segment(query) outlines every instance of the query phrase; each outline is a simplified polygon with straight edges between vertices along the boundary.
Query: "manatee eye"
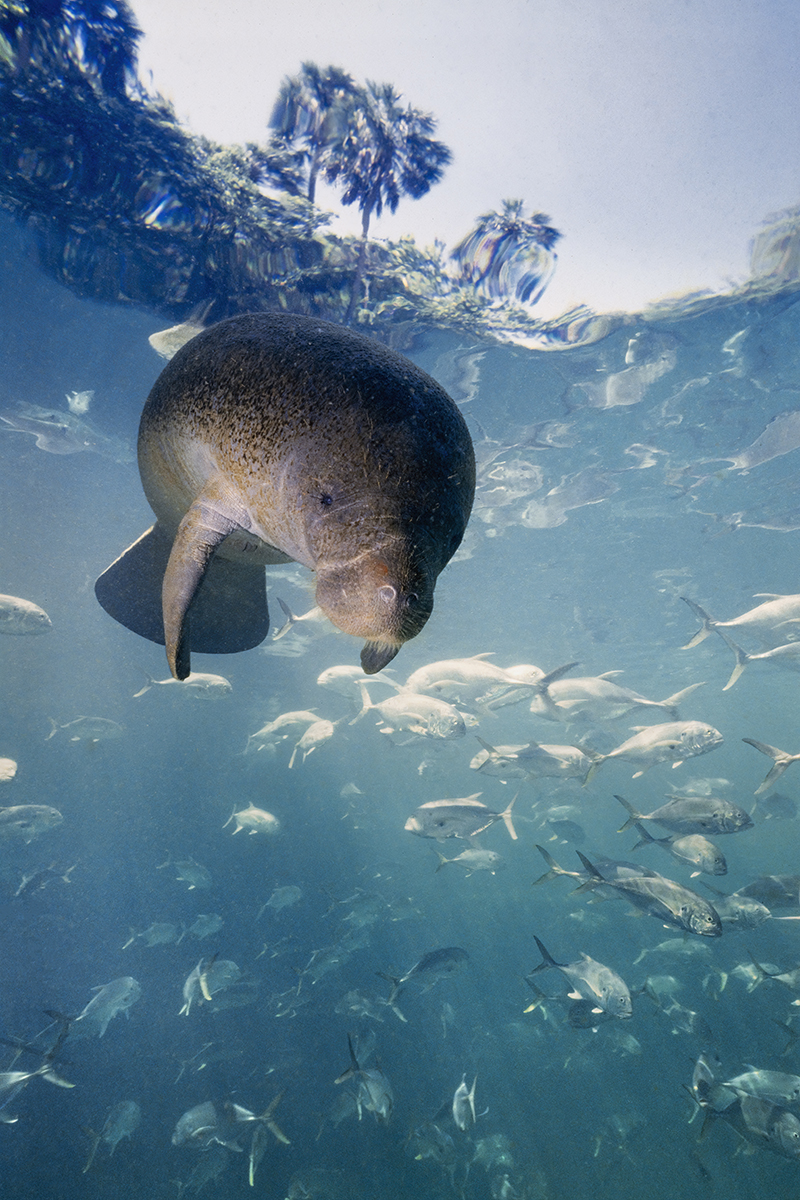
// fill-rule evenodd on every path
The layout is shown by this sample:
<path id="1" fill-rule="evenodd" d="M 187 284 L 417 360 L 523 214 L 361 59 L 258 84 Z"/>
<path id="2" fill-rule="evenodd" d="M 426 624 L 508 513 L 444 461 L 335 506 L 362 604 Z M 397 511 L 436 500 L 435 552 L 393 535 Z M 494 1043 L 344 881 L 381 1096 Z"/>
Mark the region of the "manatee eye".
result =
<path id="1" fill-rule="evenodd" d="M 329 506 L 333 503 L 333 499 L 331 495 L 327 494 L 323 494 L 320 498 L 321 505 L 325 506 Z"/>

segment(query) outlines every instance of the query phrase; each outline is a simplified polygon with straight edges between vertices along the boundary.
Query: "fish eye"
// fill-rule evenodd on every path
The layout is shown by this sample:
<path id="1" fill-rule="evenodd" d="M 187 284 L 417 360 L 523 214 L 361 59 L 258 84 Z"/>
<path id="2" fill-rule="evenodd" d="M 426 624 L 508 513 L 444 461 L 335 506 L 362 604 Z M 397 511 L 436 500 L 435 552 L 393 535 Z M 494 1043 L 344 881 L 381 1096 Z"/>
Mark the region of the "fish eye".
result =
<path id="1" fill-rule="evenodd" d="M 325 493 L 320 496 L 320 504 L 323 506 L 328 506 L 332 505 L 333 501 L 333 497 L 329 494 Z"/>

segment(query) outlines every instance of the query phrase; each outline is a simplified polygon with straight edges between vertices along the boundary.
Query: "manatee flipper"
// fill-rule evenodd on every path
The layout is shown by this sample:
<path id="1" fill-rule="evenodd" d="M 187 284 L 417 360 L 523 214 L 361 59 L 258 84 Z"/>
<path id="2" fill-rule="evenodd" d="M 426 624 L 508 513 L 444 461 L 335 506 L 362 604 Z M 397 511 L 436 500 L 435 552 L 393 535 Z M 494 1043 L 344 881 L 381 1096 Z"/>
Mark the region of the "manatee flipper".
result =
<path id="1" fill-rule="evenodd" d="M 207 488 L 189 508 L 178 528 L 164 575 L 161 592 L 165 644 L 171 673 L 180 681 L 190 674 L 190 651 L 227 652 L 246 649 L 258 644 L 266 634 L 269 628 L 264 570 L 261 564 L 238 563 L 214 558 L 215 552 L 229 535 L 248 529 L 249 521 L 245 510 L 218 495 L 213 488 Z M 231 645 L 231 633 L 237 645 Z M 204 602 L 200 612 L 201 596 Z"/>
<path id="2" fill-rule="evenodd" d="M 250 649 L 262 642 L 269 630 L 264 566 L 212 557 L 191 607 L 191 648 L 200 653 L 233 653 Z M 165 645 L 162 587 L 172 548 L 171 541 L 156 524 L 138 539 L 100 576 L 95 585 L 97 599 L 110 616 L 135 633 L 161 645 Z"/>

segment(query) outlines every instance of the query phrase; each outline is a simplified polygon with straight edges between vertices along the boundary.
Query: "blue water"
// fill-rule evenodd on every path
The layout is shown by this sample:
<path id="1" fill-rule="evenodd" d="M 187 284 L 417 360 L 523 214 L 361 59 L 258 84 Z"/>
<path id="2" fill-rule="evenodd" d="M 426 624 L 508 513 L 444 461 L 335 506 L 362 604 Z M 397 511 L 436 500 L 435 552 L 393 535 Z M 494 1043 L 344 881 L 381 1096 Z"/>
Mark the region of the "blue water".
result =
<path id="1" fill-rule="evenodd" d="M 478 734 L 493 744 L 578 741 L 604 753 L 626 739 L 641 716 L 589 728 L 534 719 L 523 704 L 480 719 L 463 740 L 392 746 L 369 715 L 352 727 L 353 703 L 315 684 L 323 668 L 357 661 L 358 643 L 340 634 L 295 632 L 240 656 L 194 656 L 193 669 L 225 675 L 233 695 L 205 705 L 159 687 L 134 700 L 146 677 L 167 678 L 163 650 L 113 623 L 94 600 L 93 580 L 151 521 L 130 449 L 143 403 L 163 364 L 146 339 L 169 322 L 154 314 L 80 300 L 40 273 L 23 231 L 3 221 L 0 302 L 4 346 L 0 411 L 25 404 L 66 412 L 67 392 L 95 390 L 87 420 L 109 440 L 103 452 L 45 453 L 26 432 L 0 432 L 2 511 L 0 590 L 42 605 L 54 623 L 49 635 L 0 639 L 1 753 L 20 765 L 1 803 L 54 805 L 64 824 L 34 841 L 0 845 L 0 1034 L 29 1041 L 51 1024 L 46 1009 L 76 1017 L 98 986 L 128 974 L 141 984 L 141 998 L 100 1037 L 66 1039 L 58 1067 L 71 1091 L 34 1078 L 3 1110 L 20 1119 L 0 1129 L 3 1193 L 13 1197 L 174 1196 L 209 1151 L 170 1144 L 179 1116 L 207 1099 L 260 1112 L 282 1091 L 276 1118 L 291 1144 L 269 1140 L 252 1192 L 248 1185 L 248 1129 L 206 1196 L 420 1197 L 742 1197 L 795 1194 L 799 1166 L 767 1150 L 742 1155 L 737 1134 L 720 1119 L 703 1139 L 686 1090 L 697 1053 L 713 1048 L 729 1077 L 746 1064 L 796 1072 L 799 1057 L 775 1022 L 795 1024 L 792 992 L 768 982 L 749 993 L 734 968 L 754 957 L 787 970 L 799 962 L 797 924 L 774 922 L 714 940 L 690 938 L 671 956 L 654 948 L 679 934 L 617 900 L 594 902 L 562 880 L 531 889 L 544 868 L 535 843 L 575 870 L 575 849 L 541 826 L 552 804 L 576 806 L 584 853 L 631 857 L 615 792 L 646 813 L 693 780 L 712 777 L 725 796 L 748 809 L 770 764 L 743 737 L 799 751 L 797 674 L 757 662 L 724 694 L 733 656 L 717 636 L 682 651 L 698 624 L 679 597 L 689 595 L 720 620 L 745 612 L 756 592 L 796 593 L 799 514 L 796 450 L 744 471 L 724 462 L 754 443 L 774 417 L 800 408 L 797 368 L 800 315 L 791 294 L 629 324 L 590 346 L 555 353 L 467 343 L 453 334 L 426 335 L 411 355 L 460 399 L 483 466 L 475 513 L 462 551 L 440 578 L 432 620 L 393 663 L 398 681 L 430 661 L 491 652 L 497 664 L 535 663 L 546 671 L 577 659 L 581 676 L 621 670 L 616 680 L 656 700 L 703 680 L 680 716 L 709 722 L 724 734 L 724 746 L 675 770 L 662 763 L 637 780 L 627 762 L 606 762 L 586 788 L 578 780 L 522 782 L 515 810 L 518 842 L 498 822 L 480 840 L 506 860 L 497 874 L 436 868 L 435 845 L 404 832 L 405 819 L 422 802 L 480 792 L 490 808 L 505 808 L 516 786 L 469 770 Z M 525 1014 L 533 995 L 522 977 L 539 962 L 534 933 L 562 963 L 586 951 L 639 988 L 649 976 L 674 976 L 674 999 L 696 1015 L 692 1033 L 646 995 L 635 995 L 632 1020 L 572 1030 L 562 999 Z M 712 881 L 730 892 L 761 875 L 798 871 L 796 823 L 755 813 L 753 829 L 721 840 L 729 875 Z M 346 1084 L 333 1082 L 349 1065 L 347 1033 L 356 1034 L 390 1081 L 396 1102 L 390 1122 L 330 1118 Z M 289 772 L 292 737 L 271 753 L 243 754 L 248 736 L 282 712 L 309 708 L 340 723 L 332 738 Z M 185 977 L 214 953 L 239 965 L 254 1002 L 216 1012 L 205 1002 L 180 1015 Z M 463 946 L 470 962 L 426 991 L 410 983 L 398 1001 L 406 1023 L 382 1003 L 391 987 L 378 973 L 401 975 L 430 949 Z M 157 920 L 190 925 L 199 913 L 220 913 L 225 925 L 205 941 L 122 946 Z M 138 1101 L 143 1123 L 110 1157 L 104 1143 L 84 1175 L 92 1138 L 117 1102 Z M 670 367 L 642 384 L 638 403 L 605 408 L 611 375 L 661 359 Z M 314 603 L 307 573 L 279 570 L 269 585 L 274 624 L 281 624 L 277 596 L 300 614 Z M 507 485 L 502 466 L 518 459 L 541 469 L 541 488 L 502 507 L 490 489 Z M 233 835 L 227 817 L 251 803 L 277 815 L 282 829 L 275 839 Z M 125 727 L 119 738 L 92 745 L 49 730 L 83 716 L 104 716 Z M 464 1075 L 476 1079 L 477 1125 L 464 1134 L 441 1112 Z M 453 1142 L 451 1170 L 416 1154 L 412 1132 L 433 1119 Z M 211 888 L 189 890 L 173 865 L 191 858 L 211 872 Z M 651 848 L 638 859 L 687 885 L 690 871 Z M 374 1001 L 374 1019 L 336 1010 L 353 989 Z M 503 1134 L 507 1158 L 485 1167 L 477 1143 Z M 295 906 L 261 911 L 276 886 L 302 889 Z M 48 886 L 14 897 L 25 873 L 54 866 Z M 576 477 L 590 483 L 589 504 L 558 509 Z M 530 425 L 566 424 L 551 446 L 531 445 Z M 556 973 L 536 979 L 553 998 L 565 993 Z M 778 790 L 797 797 L 794 767 Z M 40 1060 L 26 1053 L 14 1069 L 35 1069 Z M 465 843 L 441 845 L 451 858 Z"/>

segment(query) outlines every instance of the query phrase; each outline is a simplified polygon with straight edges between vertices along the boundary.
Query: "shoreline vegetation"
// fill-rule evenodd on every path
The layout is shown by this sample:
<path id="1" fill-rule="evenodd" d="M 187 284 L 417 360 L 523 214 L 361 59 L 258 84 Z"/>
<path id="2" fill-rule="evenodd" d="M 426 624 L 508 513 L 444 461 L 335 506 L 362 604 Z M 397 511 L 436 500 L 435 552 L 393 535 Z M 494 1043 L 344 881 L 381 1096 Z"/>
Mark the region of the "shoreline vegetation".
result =
<path id="1" fill-rule="evenodd" d="M 147 94 L 136 75 L 136 44 L 140 34 L 130 8 L 69 0 L 43 19 L 30 4 L 0 5 L 0 206 L 33 234 L 41 267 L 75 293 L 105 302 L 141 306 L 180 321 L 202 309 L 210 322 L 245 311 L 284 310 L 351 324 L 398 349 L 409 349 L 429 330 L 448 330 L 475 341 L 554 350 L 592 344 L 623 325 L 696 312 L 800 287 L 798 211 L 781 214 L 753 242 L 753 278 L 722 293 L 701 292 L 658 302 L 641 314 L 597 314 L 584 305 L 551 320 L 537 319 L 532 310 L 553 274 L 559 233 L 541 212 L 526 218 L 521 201 L 504 200 L 502 211 L 484 214 L 449 257 L 442 242 L 422 248 L 410 235 L 395 241 L 369 238 L 370 218 L 405 197 L 421 197 L 441 176 L 451 152 L 431 136 L 436 120 L 401 102 L 391 85 L 359 85 L 340 69 L 305 63 L 298 76 L 284 80 L 262 145 L 219 145 L 182 127 L 167 100 Z M 342 189 L 342 203 L 357 203 L 362 217 L 362 237 L 337 236 L 328 229 L 331 216 L 312 202 L 318 175 Z"/>

